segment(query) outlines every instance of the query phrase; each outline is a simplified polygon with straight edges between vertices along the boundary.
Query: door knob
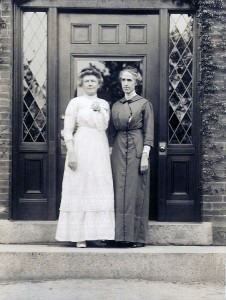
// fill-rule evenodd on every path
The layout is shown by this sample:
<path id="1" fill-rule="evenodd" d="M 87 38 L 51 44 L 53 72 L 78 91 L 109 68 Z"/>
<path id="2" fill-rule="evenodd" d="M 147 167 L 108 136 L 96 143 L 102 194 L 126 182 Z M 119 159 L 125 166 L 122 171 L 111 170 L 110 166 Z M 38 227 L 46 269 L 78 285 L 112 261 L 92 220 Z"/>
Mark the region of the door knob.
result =
<path id="1" fill-rule="evenodd" d="M 160 142 L 159 145 L 159 155 L 166 155 L 167 150 L 166 145 L 166 143 L 164 142 Z"/>

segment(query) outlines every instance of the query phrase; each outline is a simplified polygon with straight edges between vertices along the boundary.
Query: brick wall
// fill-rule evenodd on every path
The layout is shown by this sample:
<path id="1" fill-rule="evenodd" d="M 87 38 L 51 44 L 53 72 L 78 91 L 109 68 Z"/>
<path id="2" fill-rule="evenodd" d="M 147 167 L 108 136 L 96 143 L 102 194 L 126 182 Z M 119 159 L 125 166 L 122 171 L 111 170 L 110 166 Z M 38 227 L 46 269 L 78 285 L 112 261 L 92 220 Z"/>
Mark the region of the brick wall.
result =
<path id="1" fill-rule="evenodd" d="M 11 151 L 12 139 L 11 135 L 12 125 L 11 119 L 12 113 L 12 55 L 11 51 L 12 47 L 12 21 L 11 17 L 12 7 L 10 0 L 1 0 L 0 3 L 0 219 L 8 219 L 9 206 L 11 194 Z"/>
<path id="2" fill-rule="evenodd" d="M 224 133 L 219 128 L 219 124 L 221 123 L 226 125 L 226 116 L 224 111 L 219 112 L 219 102 L 226 107 L 225 85 L 226 75 L 226 50 L 221 47 L 220 45 L 222 41 L 222 35 L 221 30 L 224 28 L 226 19 L 222 15 L 222 20 L 210 20 L 214 23 L 210 32 L 211 40 L 214 46 L 213 57 L 213 62 L 217 64 L 218 66 L 215 72 L 213 80 L 213 85 L 220 88 L 219 89 L 212 98 L 208 97 L 205 102 L 211 101 L 211 111 L 216 113 L 218 119 L 216 123 L 213 122 L 210 126 L 213 136 L 209 139 L 203 139 L 203 146 L 204 154 L 203 161 L 208 163 L 203 163 L 203 177 L 205 181 L 203 193 L 203 215 L 204 221 L 226 222 L 226 166 L 225 162 L 226 152 L 226 129 Z M 219 11 L 226 13 L 226 0 L 224 9 Z M 216 149 L 210 145 L 209 140 L 216 148 Z M 203 116 L 205 119 L 205 111 Z"/>
<path id="3" fill-rule="evenodd" d="M 214 73 L 213 84 L 217 89 L 213 97 L 204 97 L 204 103 L 210 103 L 211 112 L 216 114 L 217 121 L 211 123 L 209 127 L 213 134 L 210 138 L 203 137 L 203 166 L 202 173 L 204 181 L 203 192 L 203 221 L 212 221 L 214 230 L 214 244 L 226 244 L 226 90 L 226 48 L 222 47 L 222 30 L 225 30 L 226 12 L 226 0 L 224 0 L 224 8 L 218 11 L 223 14 L 219 20 L 210 19 L 213 23 L 212 29 L 209 33 L 211 37 L 211 41 L 214 45 L 213 52 L 213 62 L 217 64 L 217 68 Z M 206 117 L 205 113 L 211 113 L 207 110 L 203 115 L 203 120 Z"/>

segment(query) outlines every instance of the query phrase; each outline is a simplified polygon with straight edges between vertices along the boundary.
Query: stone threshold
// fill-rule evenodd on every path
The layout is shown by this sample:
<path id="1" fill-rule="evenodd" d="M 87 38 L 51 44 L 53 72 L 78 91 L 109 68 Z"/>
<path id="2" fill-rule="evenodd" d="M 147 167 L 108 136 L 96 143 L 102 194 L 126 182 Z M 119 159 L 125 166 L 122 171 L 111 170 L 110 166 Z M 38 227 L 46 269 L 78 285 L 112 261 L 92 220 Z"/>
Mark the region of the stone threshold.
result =
<path id="1" fill-rule="evenodd" d="M 151 221 L 149 222 L 148 239 L 148 245 L 212 245 L 212 222 L 194 223 L 159 222 Z M 55 237 L 57 221 L 18 221 L 0 220 L 0 244 L 49 244 L 56 243 Z"/>

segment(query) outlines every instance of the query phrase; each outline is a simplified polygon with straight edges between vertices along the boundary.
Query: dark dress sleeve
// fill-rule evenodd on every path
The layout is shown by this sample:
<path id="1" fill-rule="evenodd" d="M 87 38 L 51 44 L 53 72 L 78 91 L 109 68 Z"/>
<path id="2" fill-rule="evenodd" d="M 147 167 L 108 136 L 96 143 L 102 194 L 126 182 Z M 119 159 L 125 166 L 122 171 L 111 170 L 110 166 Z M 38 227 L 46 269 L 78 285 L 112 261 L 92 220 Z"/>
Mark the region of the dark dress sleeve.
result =
<path id="1" fill-rule="evenodd" d="M 144 145 L 147 145 L 152 147 L 153 149 L 154 143 L 154 116 L 152 104 L 149 101 L 145 103 L 143 107 L 143 127 L 144 141 Z"/>
<path id="2" fill-rule="evenodd" d="M 109 145 L 110 147 L 114 147 L 113 146 L 117 133 L 117 129 L 115 127 L 113 120 L 112 112 L 111 111 L 109 125 L 108 129 L 108 133 Z"/>

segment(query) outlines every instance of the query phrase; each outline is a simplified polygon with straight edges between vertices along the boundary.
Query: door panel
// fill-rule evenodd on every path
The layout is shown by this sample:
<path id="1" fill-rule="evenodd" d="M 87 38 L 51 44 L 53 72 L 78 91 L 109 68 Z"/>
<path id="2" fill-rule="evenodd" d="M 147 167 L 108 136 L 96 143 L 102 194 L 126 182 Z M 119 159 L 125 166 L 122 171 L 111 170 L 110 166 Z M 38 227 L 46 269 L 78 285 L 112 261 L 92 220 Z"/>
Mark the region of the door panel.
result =
<path id="1" fill-rule="evenodd" d="M 194 180 L 194 156 L 178 155 L 168 156 L 167 162 L 168 178 L 169 178 L 167 188 L 167 210 L 168 220 L 177 221 L 183 221 L 187 220 L 193 221 L 192 217 L 194 215 L 193 211 L 194 207 L 194 188 L 193 184 Z"/>
<path id="2" fill-rule="evenodd" d="M 28 220 L 32 219 L 39 220 L 44 220 L 48 219 L 48 208 L 46 184 L 47 180 L 46 176 L 47 156 L 43 154 L 30 153 L 22 154 L 21 152 L 19 165 L 21 166 L 19 182 L 19 193 L 18 214 L 22 220 Z"/>
<path id="3" fill-rule="evenodd" d="M 77 73 L 84 67 L 90 65 L 96 66 L 103 72 L 104 78 L 104 84 L 98 95 L 108 101 L 111 105 L 122 96 L 118 78 L 119 71 L 127 65 L 134 65 L 138 67 L 143 74 L 143 85 L 139 93 L 151 101 L 157 118 L 159 98 L 159 14 L 146 15 L 106 14 L 78 14 L 68 13 L 59 15 L 59 106 L 58 114 L 60 127 L 59 132 L 63 129 L 63 118 L 66 107 L 70 99 L 81 92 L 77 87 Z M 157 149 L 152 153 L 150 165 L 151 170 L 150 191 L 150 219 L 157 219 Z M 65 152 L 62 139 L 59 138 L 59 179 L 58 184 L 59 188 L 58 195 L 60 195 L 60 189 L 62 181 Z M 157 138 L 158 124 L 156 117 L 155 124 L 156 129 L 155 136 Z M 58 206 L 60 203 L 60 196 L 58 200 Z"/>

